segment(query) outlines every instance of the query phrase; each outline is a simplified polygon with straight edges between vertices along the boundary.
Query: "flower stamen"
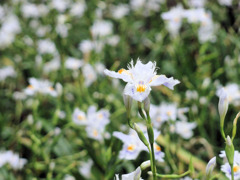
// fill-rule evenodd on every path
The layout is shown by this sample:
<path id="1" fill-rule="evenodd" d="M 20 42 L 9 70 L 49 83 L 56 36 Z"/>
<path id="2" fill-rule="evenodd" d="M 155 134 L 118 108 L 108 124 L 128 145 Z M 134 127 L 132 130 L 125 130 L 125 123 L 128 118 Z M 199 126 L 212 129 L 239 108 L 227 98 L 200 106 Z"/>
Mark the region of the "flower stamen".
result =
<path id="1" fill-rule="evenodd" d="M 135 147 L 134 145 L 129 145 L 127 148 L 128 151 L 134 151 Z"/>

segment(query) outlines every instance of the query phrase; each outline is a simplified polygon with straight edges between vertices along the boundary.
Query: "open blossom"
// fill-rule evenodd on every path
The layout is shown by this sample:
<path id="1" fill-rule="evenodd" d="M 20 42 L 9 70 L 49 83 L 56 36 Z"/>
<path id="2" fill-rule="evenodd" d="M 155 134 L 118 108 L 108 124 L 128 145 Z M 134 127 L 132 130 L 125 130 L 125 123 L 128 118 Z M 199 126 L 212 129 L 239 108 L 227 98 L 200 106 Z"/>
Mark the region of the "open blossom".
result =
<path id="1" fill-rule="evenodd" d="M 71 57 L 69 57 L 66 59 L 65 66 L 68 70 L 69 69 L 76 70 L 80 68 L 83 64 L 83 60 L 78 59 Z"/>
<path id="2" fill-rule="evenodd" d="M 238 151 L 234 151 L 233 169 L 234 173 L 234 178 L 235 180 L 239 180 L 240 178 L 240 153 Z M 221 166 L 221 171 L 225 173 L 225 175 L 229 178 L 227 179 L 231 179 L 231 168 L 228 162 L 225 163 L 225 164 Z M 226 155 L 225 151 L 221 151 L 221 154 L 219 156 L 225 159 L 226 159 Z"/>
<path id="3" fill-rule="evenodd" d="M 91 176 L 91 170 L 93 163 L 94 162 L 90 159 L 86 162 L 82 162 L 80 165 L 79 169 L 78 169 L 81 175 L 84 176 L 84 177 L 89 179 Z"/>
<path id="4" fill-rule="evenodd" d="M 171 89 L 175 86 L 175 85 L 180 83 L 179 81 L 172 78 L 168 78 L 164 75 L 156 75 L 156 63 L 150 62 L 146 64 L 142 64 L 142 62 L 138 59 L 135 66 L 134 65 L 132 60 L 129 66 L 128 65 L 128 70 L 124 69 L 121 69 L 117 72 L 106 70 L 103 72 L 107 75 L 111 77 L 122 79 L 123 81 L 127 82 L 127 84 L 124 90 L 124 94 L 127 95 L 131 96 L 134 100 L 141 102 L 148 96 L 151 90 L 151 86 L 156 86 L 163 85 Z"/>
<path id="5" fill-rule="evenodd" d="M 22 169 L 23 167 L 27 162 L 27 160 L 23 158 L 20 158 L 19 155 L 9 150 L 10 151 L 0 152 L 0 168 L 6 164 L 8 164 L 15 170 Z"/>
<path id="6" fill-rule="evenodd" d="M 197 124 L 195 122 L 191 122 L 177 121 L 175 125 L 175 130 L 177 134 L 178 134 L 185 139 L 188 139 L 192 137 L 193 135 L 193 129 L 196 128 Z"/>
<path id="7" fill-rule="evenodd" d="M 78 125 L 82 125 L 86 126 L 85 129 L 89 138 L 90 138 L 102 141 L 104 137 L 105 127 L 110 121 L 109 118 L 109 112 L 106 110 L 102 109 L 98 111 L 96 111 L 96 107 L 94 106 L 90 106 L 88 109 L 87 113 L 84 112 L 79 109 L 80 108 L 75 108 L 74 113 L 73 111 L 72 118 L 73 122 Z"/>
<path id="8" fill-rule="evenodd" d="M 141 151 L 147 151 L 148 153 L 148 149 L 147 148 L 139 138 L 137 134 L 134 130 L 130 129 L 130 130 L 129 134 L 123 134 L 125 133 L 115 131 L 112 135 L 119 139 L 123 142 L 123 147 L 121 151 L 120 150 L 119 158 L 121 159 L 132 160 L 137 158 Z M 154 148 L 155 158 L 157 161 L 161 162 L 165 161 L 163 159 L 165 155 L 164 152 L 161 151 L 161 147 L 158 144 L 154 143 Z M 140 127 L 142 130 L 147 140 L 148 138 L 147 130 L 145 126 L 140 125 Z M 159 136 L 160 132 L 155 129 L 154 130 L 154 139 L 155 139 Z"/>
<path id="9" fill-rule="evenodd" d="M 15 77 L 16 75 L 16 73 L 13 67 L 11 66 L 7 66 L 3 68 L 0 68 L 0 81 L 4 81 L 7 77 Z"/>
<path id="10" fill-rule="evenodd" d="M 228 96 L 228 100 L 229 104 L 234 104 L 232 105 L 236 106 L 240 105 L 240 89 L 238 85 L 233 83 L 231 83 L 229 84 L 224 87 L 224 91 L 226 92 Z M 217 91 L 216 95 L 220 97 L 222 93 L 222 87 L 219 87 Z"/>
<path id="11" fill-rule="evenodd" d="M 30 84 L 29 85 L 26 89 L 24 89 L 25 94 L 29 95 L 31 96 L 37 94 L 35 93 L 47 94 L 52 96 L 55 97 L 58 95 L 57 91 L 53 88 L 52 83 L 47 80 L 41 80 L 34 78 L 30 78 L 29 81 Z"/>

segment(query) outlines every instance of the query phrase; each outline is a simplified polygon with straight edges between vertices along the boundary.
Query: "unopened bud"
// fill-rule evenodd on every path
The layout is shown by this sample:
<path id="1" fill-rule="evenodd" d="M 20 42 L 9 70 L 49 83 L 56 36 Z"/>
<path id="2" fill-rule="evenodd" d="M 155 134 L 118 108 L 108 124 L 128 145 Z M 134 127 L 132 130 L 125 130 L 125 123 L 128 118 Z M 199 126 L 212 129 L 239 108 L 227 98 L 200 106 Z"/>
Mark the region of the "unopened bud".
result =
<path id="1" fill-rule="evenodd" d="M 139 126 L 135 123 L 134 124 L 134 129 L 137 133 L 140 140 L 141 140 L 148 148 L 149 144 L 147 140 Z"/>
<path id="2" fill-rule="evenodd" d="M 211 175 L 213 170 L 216 165 L 216 157 L 213 157 L 208 163 L 206 167 L 206 174 L 209 179 Z"/>
<path id="3" fill-rule="evenodd" d="M 140 166 L 140 167 L 142 171 L 146 169 L 151 166 L 151 164 L 150 160 L 143 162 Z"/>
<path id="4" fill-rule="evenodd" d="M 132 105 L 132 98 L 128 95 L 123 94 L 123 98 L 124 102 L 127 112 L 128 116 L 130 113 L 130 112 Z"/>
<path id="5" fill-rule="evenodd" d="M 240 115 L 240 111 L 235 118 L 233 122 L 233 126 L 232 135 L 232 142 L 234 139 L 236 134 L 237 126 L 237 121 Z"/>
<path id="6" fill-rule="evenodd" d="M 143 104 L 144 102 L 144 109 L 146 113 L 149 113 L 150 107 L 150 100 L 148 96 L 144 101 Z"/>
<path id="7" fill-rule="evenodd" d="M 222 122 L 223 120 L 224 122 L 224 119 L 226 115 L 228 108 L 228 96 L 225 90 L 224 89 L 223 87 L 220 91 L 219 102 L 218 106 L 219 114 Z"/>
<path id="8" fill-rule="evenodd" d="M 226 142 L 226 147 L 225 148 L 226 156 L 230 165 L 233 165 L 234 155 L 234 148 L 231 138 L 228 136 L 227 135 Z"/>

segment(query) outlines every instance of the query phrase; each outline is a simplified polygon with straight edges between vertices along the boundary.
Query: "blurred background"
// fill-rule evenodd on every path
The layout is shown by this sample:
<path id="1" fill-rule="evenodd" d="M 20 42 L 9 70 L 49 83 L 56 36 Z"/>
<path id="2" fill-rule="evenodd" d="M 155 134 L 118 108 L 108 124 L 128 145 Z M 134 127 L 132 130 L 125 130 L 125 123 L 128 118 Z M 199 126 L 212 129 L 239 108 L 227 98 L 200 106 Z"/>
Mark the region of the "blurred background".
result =
<path id="1" fill-rule="evenodd" d="M 240 108 L 240 91 L 239 87 L 240 63 L 240 43 L 239 39 L 240 11 L 240 4 L 238 0 L 121 0 L 108 0 L 104 1 L 94 0 L 37 0 L 33 1 L 21 0 L 1 0 L 0 6 L 0 179 L 114 179 L 114 174 L 125 174 L 133 171 L 144 161 L 149 159 L 148 153 L 143 151 L 136 158 L 128 159 L 118 156 L 124 146 L 122 141 L 112 135 L 115 130 L 127 134 L 130 129 L 127 125 L 126 114 L 122 96 L 125 83 L 105 76 L 103 72 L 106 68 L 115 71 L 127 67 L 131 60 L 135 62 L 139 57 L 143 63 L 155 61 L 158 67 L 157 74 L 164 74 L 168 77 L 172 76 L 181 82 L 173 91 L 161 86 L 152 89 L 150 98 L 154 111 L 152 118 L 161 134 L 157 141 L 165 155 L 164 160 L 158 163 L 158 171 L 162 173 L 181 173 L 187 170 L 190 156 L 194 156 L 194 165 L 196 169 L 196 178 L 201 179 L 205 172 L 205 167 L 210 158 L 220 153 L 224 149 L 225 143 L 221 137 L 219 128 L 218 101 L 219 89 L 224 86 L 229 95 L 229 108 L 225 122 L 225 134 L 231 134 L 233 120 Z M 144 123 L 137 112 L 136 103 L 131 110 L 135 122 Z M 225 175 L 220 170 L 223 163 L 222 158 L 217 158 L 218 165 L 215 172 L 220 173 L 223 180 Z M 238 130 L 234 144 L 237 151 L 240 147 L 239 132 Z M 96 127 L 86 122 L 99 119 L 100 125 Z M 166 117 L 160 124 L 156 119 Z M 147 173 L 143 173 L 142 178 L 148 179 Z"/>

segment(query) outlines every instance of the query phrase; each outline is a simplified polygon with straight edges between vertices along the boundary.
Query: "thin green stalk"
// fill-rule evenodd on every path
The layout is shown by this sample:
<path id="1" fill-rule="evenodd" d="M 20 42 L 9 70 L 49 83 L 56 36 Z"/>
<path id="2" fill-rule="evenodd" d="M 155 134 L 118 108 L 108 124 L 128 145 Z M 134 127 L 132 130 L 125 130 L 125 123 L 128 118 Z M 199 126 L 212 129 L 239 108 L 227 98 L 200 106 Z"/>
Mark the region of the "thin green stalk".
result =
<path id="1" fill-rule="evenodd" d="M 234 173 L 233 168 L 233 164 L 231 164 L 231 179 L 234 180 Z"/>
<path id="2" fill-rule="evenodd" d="M 160 174 L 156 174 L 157 177 L 164 178 L 171 178 L 169 179 L 179 178 L 183 177 L 189 174 L 190 174 L 190 170 L 187 171 L 179 175 L 175 174 L 170 174 L 164 175 Z"/>
<path id="3" fill-rule="evenodd" d="M 146 112 L 147 116 L 147 129 L 150 145 L 151 149 L 150 154 L 152 155 L 152 159 L 151 164 L 152 170 L 151 168 L 153 175 L 153 179 L 155 180 L 157 179 L 156 174 L 156 165 L 155 161 L 154 146 L 154 134 L 153 130 L 150 115 L 149 117 L 149 112 Z"/>

